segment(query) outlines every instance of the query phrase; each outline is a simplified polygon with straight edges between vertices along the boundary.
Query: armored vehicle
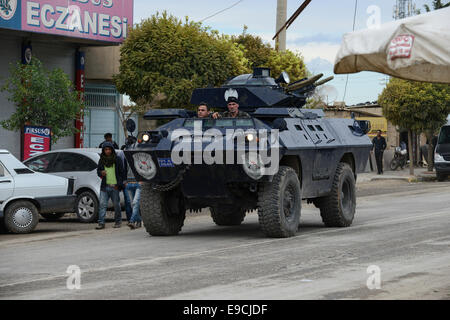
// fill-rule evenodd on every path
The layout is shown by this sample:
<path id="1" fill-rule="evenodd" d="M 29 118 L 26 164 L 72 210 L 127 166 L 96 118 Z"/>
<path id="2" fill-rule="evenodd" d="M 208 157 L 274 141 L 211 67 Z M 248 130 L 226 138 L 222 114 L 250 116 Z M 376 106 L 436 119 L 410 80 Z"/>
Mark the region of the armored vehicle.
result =
<path id="1" fill-rule="evenodd" d="M 308 96 L 319 85 L 331 79 L 319 81 L 320 75 L 289 84 L 289 77 L 284 71 L 278 79 L 270 78 L 270 68 L 255 68 L 252 74 L 245 74 L 232 78 L 221 87 L 196 89 L 192 94 L 191 103 L 197 105 L 203 102 L 216 109 L 226 109 L 230 96 L 239 102 L 239 110 L 247 113 L 246 117 L 220 117 L 198 118 L 192 111 L 181 109 L 154 109 L 147 112 L 143 118 L 151 120 L 167 120 L 157 130 L 144 132 L 138 141 L 124 151 L 137 180 L 143 181 L 141 199 L 141 215 L 146 229 L 150 235 L 174 235 L 179 233 L 183 225 L 186 212 L 209 208 L 214 222 L 221 226 L 236 226 L 241 224 L 248 211 L 257 210 L 260 226 L 265 235 L 271 237 L 289 237 L 295 235 L 299 227 L 302 199 L 318 207 L 324 224 L 329 227 L 349 227 L 354 219 L 356 204 L 355 182 L 358 172 L 365 170 L 372 142 L 366 135 L 369 129 L 367 122 L 350 119 L 325 118 L 323 110 L 302 108 Z"/>

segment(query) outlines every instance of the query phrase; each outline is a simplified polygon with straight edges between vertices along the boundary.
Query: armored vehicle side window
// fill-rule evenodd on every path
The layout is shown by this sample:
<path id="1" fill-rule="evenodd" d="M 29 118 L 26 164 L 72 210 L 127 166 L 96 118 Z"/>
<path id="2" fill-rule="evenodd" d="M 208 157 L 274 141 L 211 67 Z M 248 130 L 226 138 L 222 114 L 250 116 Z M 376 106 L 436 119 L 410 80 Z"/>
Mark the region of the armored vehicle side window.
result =
<path id="1" fill-rule="evenodd" d="M 50 153 L 48 154 L 42 155 L 32 159 L 25 161 L 24 164 L 32 170 L 38 172 L 44 172 L 42 173 L 48 172 L 52 163 L 56 157 L 57 153 Z"/>
<path id="2" fill-rule="evenodd" d="M 251 119 L 236 119 L 235 122 L 236 122 L 236 126 L 245 126 L 252 127 L 253 125 L 253 120 Z"/>
<path id="3" fill-rule="evenodd" d="M 200 128 L 202 125 L 202 120 L 198 120 L 188 119 L 187 121 L 186 119 L 183 126 L 189 128 L 194 128 L 194 124 L 197 122 L 198 123 L 200 123 Z"/>
<path id="4" fill-rule="evenodd" d="M 216 120 L 215 125 L 217 127 L 233 127 L 233 120 L 231 119 L 218 119 L 220 120 Z"/>

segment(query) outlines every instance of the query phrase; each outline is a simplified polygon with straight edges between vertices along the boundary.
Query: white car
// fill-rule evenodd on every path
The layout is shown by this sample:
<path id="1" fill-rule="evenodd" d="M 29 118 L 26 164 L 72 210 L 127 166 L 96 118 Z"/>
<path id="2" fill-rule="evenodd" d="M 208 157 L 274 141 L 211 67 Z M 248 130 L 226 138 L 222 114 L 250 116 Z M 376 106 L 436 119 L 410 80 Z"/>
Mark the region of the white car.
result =
<path id="1" fill-rule="evenodd" d="M 39 220 L 39 214 L 72 212 L 75 204 L 76 197 L 73 193 L 73 180 L 46 174 L 35 172 L 27 167 L 12 155 L 9 151 L 0 149 L 0 219 L 0 223 L 4 225 L 9 232 L 18 233 L 27 233 L 33 231 L 37 225 Z"/>
<path id="2" fill-rule="evenodd" d="M 80 222 L 96 222 L 98 217 L 101 180 L 97 174 L 97 165 L 100 159 L 101 149 L 97 148 L 70 148 L 44 152 L 25 160 L 24 164 L 31 169 L 38 172 L 74 179 L 74 192 L 77 196 L 75 207 L 75 211 Z M 44 214 L 44 218 L 51 220 L 59 219 L 64 214 Z M 124 207 L 123 192 L 120 192 L 120 197 L 121 207 Z M 113 203 L 109 199 L 108 209 L 113 209 Z M 123 151 L 115 150 L 118 155 Z"/>

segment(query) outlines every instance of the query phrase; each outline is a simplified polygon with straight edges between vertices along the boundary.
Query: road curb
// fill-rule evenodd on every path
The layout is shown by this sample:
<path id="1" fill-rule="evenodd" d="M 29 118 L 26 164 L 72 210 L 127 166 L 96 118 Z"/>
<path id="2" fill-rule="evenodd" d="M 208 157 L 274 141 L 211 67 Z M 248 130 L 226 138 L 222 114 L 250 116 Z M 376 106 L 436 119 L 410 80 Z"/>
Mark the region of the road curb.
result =
<path id="1" fill-rule="evenodd" d="M 405 181 L 410 183 L 423 182 L 429 182 L 436 181 L 436 176 L 432 175 L 433 176 L 424 176 L 420 175 L 422 176 L 406 176 L 402 177 L 394 176 L 379 176 L 373 177 L 369 180 L 371 181 L 384 180 L 396 180 Z"/>

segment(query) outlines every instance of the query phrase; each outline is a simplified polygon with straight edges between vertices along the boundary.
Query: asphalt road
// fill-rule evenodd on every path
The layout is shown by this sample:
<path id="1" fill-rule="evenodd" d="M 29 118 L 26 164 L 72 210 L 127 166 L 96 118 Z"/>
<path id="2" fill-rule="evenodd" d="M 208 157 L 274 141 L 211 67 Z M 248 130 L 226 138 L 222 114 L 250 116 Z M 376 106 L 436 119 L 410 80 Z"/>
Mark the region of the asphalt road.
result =
<path id="1" fill-rule="evenodd" d="M 378 181 L 358 185 L 357 214 L 351 228 L 324 228 L 317 210 L 311 205 L 303 204 L 300 228 L 296 237 L 285 239 L 266 239 L 259 229 L 256 213 L 250 213 L 240 227 L 216 227 L 209 216 L 202 214 L 188 216 L 181 234 L 174 237 L 151 237 L 142 229 L 130 231 L 125 225 L 119 229 L 112 229 L 112 221 L 101 231 L 93 230 L 95 224 L 80 224 L 69 218 L 56 222 L 41 222 L 35 233 L 26 235 L 0 235 L 0 299 L 284 299 L 450 299 L 450 183 L 410 183 L 395 181 Z M 66 271 L 73 264 L 81 269 L 80 289 L 69 290 L 66 285 L 69 275 Z M 367 278 L 376 279 L 379 274 L 380 288 L 368 289 Z M 367 272 L 369 265 L 381 272 L 375 276 Z"/>

